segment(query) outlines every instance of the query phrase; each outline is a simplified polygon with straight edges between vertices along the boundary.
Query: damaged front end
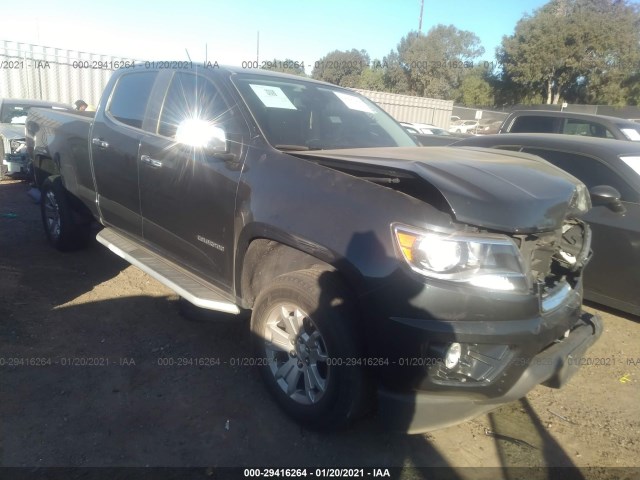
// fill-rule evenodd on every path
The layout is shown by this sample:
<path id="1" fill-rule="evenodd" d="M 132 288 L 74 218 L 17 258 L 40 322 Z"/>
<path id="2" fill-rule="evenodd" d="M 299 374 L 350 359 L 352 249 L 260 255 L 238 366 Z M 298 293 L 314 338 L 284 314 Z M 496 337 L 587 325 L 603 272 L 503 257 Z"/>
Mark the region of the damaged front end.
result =
<path id="1" fill-rule="evenodd" d="M 562 305 L 564 300 L 570 292 L 577 288 L 584 269 L 591 257 L 591 231 L 588 224 L 578 219 L 574 218 L 566 220 L 562 227 L 550 232 L 542 232 L 537 234 L 521 235 L 513 236 L 519 244 L 523 258 L 528 262 L 534 287 L 534 292 L 540 300 L 540 311 L 548 312 Z"/>
<path id="2" fill-rule="evenodd" d="M 317 152 L 305 155 L 310 160 L 424 202 L 453 219 L 448 226 L 430 217 L 403 219 L 391 225 L 395 254 L 404 265 L 388 277 L 387 286 L 367 292 L 361 299 L 376 355 L 389 360 L 389 366 L 375 369 L 380 385 L 378 399 L 383 418 L 394 429 L 418 433 L 451 425 L 522 397 L 539 384 L 557 388 L 563 386 L 580 367 L 572 360 L 584 354 L 602 333 L 601 319 L 582 310 L 582 276 L 591 256 L 591 230 L 581 218 L 592 207 L 586 186 L 573 177 L 531 155 L 482 150 L 397 148 L 380 151 Z"/>

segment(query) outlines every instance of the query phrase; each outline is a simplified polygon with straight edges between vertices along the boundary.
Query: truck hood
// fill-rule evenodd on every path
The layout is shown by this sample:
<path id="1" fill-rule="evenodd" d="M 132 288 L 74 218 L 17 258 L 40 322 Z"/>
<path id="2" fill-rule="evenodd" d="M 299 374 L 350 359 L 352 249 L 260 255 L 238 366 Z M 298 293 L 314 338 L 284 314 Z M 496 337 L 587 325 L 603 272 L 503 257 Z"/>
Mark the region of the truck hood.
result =
<path id="1" fill-rule="evenodd" d="M 586 189 L 579 180 L 541 159 L 532 155 L 489 149 L 453 147 L 386 147 L 295 152 L 300 156 L 320 164 L 358 176 L 381 175 L 391 178 L 395 176 L 418 178 L 434 187 L 441 193 L 457 221 L 494 230 L 513 233 L 528 233 L 558 229 L 567 217 L 578 216 L 589 210 L 591 204 Z M 391 181 L 390 186 L 401 191 L 402 177 Z"/>

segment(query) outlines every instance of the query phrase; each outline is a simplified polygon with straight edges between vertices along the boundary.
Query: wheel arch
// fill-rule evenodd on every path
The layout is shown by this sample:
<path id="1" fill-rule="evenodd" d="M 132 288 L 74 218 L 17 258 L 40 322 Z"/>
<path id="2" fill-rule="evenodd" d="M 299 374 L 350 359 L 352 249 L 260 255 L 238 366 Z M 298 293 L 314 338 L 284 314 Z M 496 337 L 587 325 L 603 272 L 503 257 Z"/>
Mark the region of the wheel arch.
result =
<path id="1" fill-rule="evenodd" d="M 361 280 L 361 275 L 354 266 L 330 250 L 313 242 L 289 235 L 283 235 L 272 232 L 263 232 L 262 235 L 247 236 L 245 240 L 239 242 L 236 259 L 236 288 L 237 296 L 241 301 L 244 308 L 252 308 L 256 298 L 261 290 L 273 279 L 284 274 L 312 268 L 337 273 L 342 283 L 354 293 L 357 289 L 357 285 Z"/>
<path id="2" fill-rule="evenodd" d="M 46 179 L 52 176 L 60 175 L 60 169 L 59 167 L 60 163 L 59 154 L 55 158 L 39 153 L 34 155 L 33 165 L 34 175 L 34 179 L 38 188 L 41 188 Z"/>

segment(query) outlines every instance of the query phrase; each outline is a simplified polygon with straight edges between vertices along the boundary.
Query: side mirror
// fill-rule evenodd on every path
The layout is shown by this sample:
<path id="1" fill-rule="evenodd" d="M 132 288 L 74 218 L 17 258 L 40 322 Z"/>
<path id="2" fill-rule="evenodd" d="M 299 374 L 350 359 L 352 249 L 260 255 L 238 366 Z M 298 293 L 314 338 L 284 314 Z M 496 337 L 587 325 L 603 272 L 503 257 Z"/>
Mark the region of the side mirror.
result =
<path id="1" fill-rule="evenodd" d="M 229 151 L 226 133 L 223 129 L 204 120 L 196 119 L 189 119 L 180 123 L 177 129 L 176 136 L 176 141 L 193 147 L 200 147 L 211 153 L 224 154 Z"/>
<path id="2" fill-rule="evenodd" d="M 592 187 L 589 191 L 593 206 L 605 206 L 617 213 L 626 214 L 626 209 L 621 201 L 621 193 L 616 189 L 608 185 L 600 185 Z"/>

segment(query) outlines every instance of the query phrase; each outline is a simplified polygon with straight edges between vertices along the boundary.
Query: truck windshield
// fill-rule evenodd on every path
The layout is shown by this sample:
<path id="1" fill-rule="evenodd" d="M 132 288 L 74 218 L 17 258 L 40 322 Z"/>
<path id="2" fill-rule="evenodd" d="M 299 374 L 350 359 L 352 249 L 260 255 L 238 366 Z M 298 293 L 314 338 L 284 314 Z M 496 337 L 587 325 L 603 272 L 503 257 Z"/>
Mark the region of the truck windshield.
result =
<path id="1" fill-rule="evenodd" d="M 276 148 L 283 150 L 305 150 L 405 146 L 416 146 L 417 144 L 409 134 L 387 114 L 372 102 L 357 93 L 344 89 L 297 79 L 288 79 L 256 74 L 241 74 L 233 77 L 234 83 L 248 106 L 255 120 L 268 141 Z"/>

